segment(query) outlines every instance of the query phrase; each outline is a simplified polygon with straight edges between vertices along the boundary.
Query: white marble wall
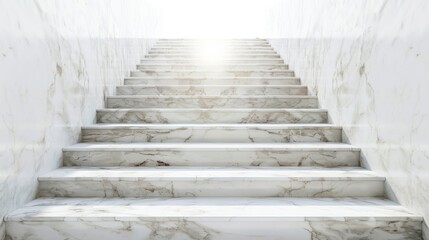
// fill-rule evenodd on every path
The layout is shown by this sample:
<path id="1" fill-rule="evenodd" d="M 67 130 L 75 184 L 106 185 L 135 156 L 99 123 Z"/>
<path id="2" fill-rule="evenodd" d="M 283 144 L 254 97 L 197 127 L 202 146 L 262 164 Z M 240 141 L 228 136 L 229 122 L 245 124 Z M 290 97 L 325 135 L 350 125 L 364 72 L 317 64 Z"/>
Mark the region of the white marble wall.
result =
<path id="1" fill-rule="evenodd" d="M 149 3 L 139 0 L 80 0 L 68 1 L 46 0 L 0 0 L 0 226 L 0 240 L 4 231 L 2 219 L 5 214 L 31 200 L 35 195 L 37 176 L 61 165 L 62 147 L 78 142 L 81 125 L 95 122 L 95 109 L 103 107 L 106 96 L 114 94 L 114 87 L 122 82 L 153 42 L 152 37 L 156 27 L 156 13 Z"/>
<path id="2" fill-rule="evenodd" d="M 271 23 L 266 27 L 271 29 L 271 42 L 290 66 L 309 88 L 312 94 L 318 94 L 322 108 L 328 108 L 331 121 L 344 126 L 345 134 L 351 143 L 360 146 L 367 166 L 387 176 L 392 198 L 396 198 L 401 203 L 425 217 L 429 222 L 429 58 L 429 2 L 425 0 L 406 1 L 396 0 L 368 0 L 364 1 L 344 0 L 328 0 L 324 1 L 308 0 L 286 0 L 270 11 Z"/>

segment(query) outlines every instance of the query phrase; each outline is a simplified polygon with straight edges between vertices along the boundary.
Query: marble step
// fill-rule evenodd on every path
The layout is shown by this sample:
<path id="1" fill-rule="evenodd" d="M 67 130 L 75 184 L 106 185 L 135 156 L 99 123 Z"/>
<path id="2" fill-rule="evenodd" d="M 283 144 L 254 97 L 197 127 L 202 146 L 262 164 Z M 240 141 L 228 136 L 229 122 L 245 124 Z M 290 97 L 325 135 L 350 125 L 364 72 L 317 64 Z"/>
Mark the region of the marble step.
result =
<path id="1" fill-rule="evenodd" d="M 231 109 L 191 109 L 187 108 L 177 109 L 160 108 L 156 109 L 103 109 L 97 110 L 97 123 L 177 123 L 239 123 L 265 123 L 269 124 L 292 123 L 327 123 L 328 115 L 326 110 L 320 109 L 245 109 L 241 108 Z"/>
<path id="2" fill-rule="evenodd" d="M 210 48 L 221 49 L 225 47 L 271 47 L 271 45 L 267 42 L 231 42 L 227 43 L 209 44 L 203 43 L 183 42 L 159 42 L 155 43 L 154 47 L 158 47 L 165 46 L 167 47 L 170 46 L 172 47 L 181 46 L 204 47 L 210 49 Z"/>
<path id="3" fill-rule="evenodd" d="M 281 55 L 277 54 L 229 54 L 227 55 L 218 55 L 219 59 L 218 60 L 216 56 L 214 59 L 208 58 L 205 59 L 206 62 L 208 62 L 219 61 L 221 64 L 223 59 L 237 58 L 254 59 L 279 59 Z M 205 58 L 206 55 L 204 53 L 186 54 L 175 54 L 168 53 L 164 54 L 149 54 L 145 55 L 145 58 L 151 59 L 153 58 L 157 59 L 162 58 L 160 59 L 170 58 L 175 59 L 180 58 L 189 59 L 196 58 L 200 57 Z"/>
<path id="4" fill-rule="evenodd" d="M 256 52 L 260 51 L 265 52 L 267 52 L 265 51 L 277 53 L 276 52 L 272 47 L 225 47 L 222 51 L 226 53 L 231 52 Z M 175 51 L 192 52 L 203 52 L 205 51 L 200 48 L 196 47 L 154 47 L 149 50 L 151 51 L 173 52 Z"/>
<path id="5" fill-rule="evenodd" d="M 169 167 L 140 168 L 136 167 L 67 167 L 54 170 L 38 177 L 39 184 L 38 197 L 384 197 L 384 177 L 379 176 L 373 172 L 359 167 L 324 168 L 318 167 L 220 167 Z"/>
<path id="6" fill-rule="evenodd" d="M 144 59 L 140 60 L 141 64 L 260 64 L 264 65 L 271 64 L 284 64 L 284 60 L 280 58 L 278 59 L 248 59 L 250 58 L 244 59 L 233 58 L 227 59 L 222 59 L 221 62 L 210 62 L 209 60 L 202 58 L 195 58 L 191 59 L 187 58 L 176 58 L 178 59 L 166 58 L 160 59 L 154 58 L 150 58 L 148 59 Z"/>
<path id="7" fill-rule="evenodd" d="M 281 85 L 286 86 L 293 85 L 297 85 L 301 84 L 300 78 L 294 77 L 171 77 L 159 77 L 157 76 L 153 77 L 148 76 L 144 77 L 129 77 L 124 79 L 124 85 L 190 85 L 213 85 L 230 86 L 234 87 L 238 85 L 261 85 L 265 86 L 274 85 L 279 86 Z"/>
<path id="8" fill-rule="evenodd" d="M 254 143 L 293 142 L 342 142 L 342 128 L 337 126 L 326 124 L 224 124 L 196 124 L 99 124 L 84 126 L 82 128 L 82 142 L 169 142 L 173 143 L 178 142 L 202 143 L 205 142 L 221 143 L 226 142 L 231 143 L 256 142 Z"/>
<path id="9" fill-rule="evenodd" d="M 125 95 L 120 95 L 116 96 L 111 96 L 107 97 L 107 107 L 110 108 L 318 108 L 318 102 L 317 97 L 311 96 L 287 95 L 267 95 L 231 96 L 192 96 L 186 95 L 164 96 Z"/>
<path id="10" fill-rule="evenodd" d="M 222 166 L 226 167 L 235 166 L 241 167 L 256 166 L 319 166 L 326 167 L 349 166 L 360 166 L 360 149 L 347 144 L 337 143 L 239 143 L 232 144 L 230 143 L 80 143 L 67 147 L 63 148 L 63 160 L 65 166 L 140 166 L 144 167 L 163 166 Z"/>
<path id="11" fill-rule="evenodd" d="M 116 95 L 156 95 L 154 96 L 163 95 L 238 95 L 308 95 L 307 86 L 291 85 L 268 85 L 270 86 L 262 85 L 237 85 L 233 86 L 223 85 L 128 85 L 124 86 L 118 86 L 116 89 Z"/>
<path id="12" fill-rule="evenodd" d="M 255 54 L 276 54 L 278 53 L 274 50 L 270 49 L 256 49 L 258 50 L 252 49 L 238 49 L 240 50 L 234 49 L 225 49 L 222 53 L 226 55 Z M 199 49 L 169 49 L 165 50 L 161 49 L 157 48 L 159 49 L 153 49 L 149 50 L 148 54 L 186 54 L 184 55 L 193 54 L 200 54 L 205 53 Z"/>
<path id="13" fill-rule="evenodd" d="M 210 71 L 200 70 L 191 71 L 193 70 L 176 70 L 166 71 L 154 69 L 151 70 L 148 69 L 144 70 L 131 71 L 131 77 L 153 77 L 157 76 L 162 77 L 169 77 L 167 76 L 176 77 L 295 77 L 294 71 L 288 70 L 217 70 L 219 71 L 214 70 Z"/>
<path id="14" fill-rule="evenodd" d="M 9 239 L 20 240 L 35 239 L 68 239 L 79 240 L 98 239 L 113 240 L 172 239 L 190 240 L 195 239 L 226 240 L 283 240 L 307 240 L 324 239 L 328 240 L 355 239 L 388 240 L 421 240 L 423 219 L 393 201 L 380 198 L 151 198 L 147 199 L 125 198 L 40 198 L 11 213 L 5 217 L 7 235 Z"/>
<path id="15" fill-rule="evenodd" d="M 223 64 L 224 65 L 214 64 L 157 64 L 145 64 L 143 65 L 137 65 L 137 70 L 195 70 L 201 70 L 210 71 L 217 70 L 215 71 L 227 70 L 229 71 L 234 70 L 238 71 L 243 70 L 288 70 L 288 65 L 284 64 L 270 64 L 266 65 L 258 64 L 252 64 L 230 65 L 232 64 L 227 65 Z"/>
<path id="16" fill-rule="evenodd" d="M 209 43 L 213 44 L 218 43 L 240 42 L 258 42 L 267 43 L 269 42 L 265 39 L 254 39 L 250 38 L 252 39 L 213 39 L 215 40 L 207 39 L 159 39 L 158 42 L 191 42 L 204 43 L 208 44 Z"/>

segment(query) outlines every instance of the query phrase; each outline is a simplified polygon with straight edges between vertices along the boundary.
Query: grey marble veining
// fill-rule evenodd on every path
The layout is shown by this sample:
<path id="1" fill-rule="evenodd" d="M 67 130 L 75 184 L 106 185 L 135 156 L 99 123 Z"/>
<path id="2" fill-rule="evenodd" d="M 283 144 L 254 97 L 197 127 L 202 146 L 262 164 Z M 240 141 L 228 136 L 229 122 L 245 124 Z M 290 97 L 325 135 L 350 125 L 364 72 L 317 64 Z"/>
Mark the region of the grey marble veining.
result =
<path id="1" fill-rule="evenodd" d="M 280 58 L 280 55 L 276 54 L 256 54 L 252 53 L 236 54 L 229 53 L 224 55 L 221 57 L 228 58 L 239 58 L 250 59 L 254 58 L 259 59 L 275 59 Z M 201 55 L 197 53 L 191 54 L 179 54 L 168 53 L 164 54 L 150 54 L 146 55 L 146 58 L 151 59 L 157 59 L 161 58 L 162 59 L 167 58 L 171 58 L 175 59 L 180 58 L 196 58 L 200 56 Z"/>
<path id="2" fill-rule="evenodd" d="M 126 85 L 154 85 L 158 84 L 169 85 L 221 85 L 225 86 L 248 85 L 277 85 L 275 86 L 284 85 L 300 85 L 300 79 L 295 77 L 232 77 L 234 78 L 228 77 L 132 77 L 130 78 L 125 78 L 124 83 Z"/>
<path id="3" fill-rule="evenodd" d="M 88 143 L 86 144 L 79 144 L 64 148 L 64 164 L 67 166 L 140 166 L 144 167 L 163 166 L 234 166 L 242 167 L 251 166 L 321 166 L 326 167 L 349 166 L 360 166 L 359 149 L 343 144 L 253 144 L 230 144 L 226 143 L 222 144 L 182 143 L 145 144 L 137 143 L 132 144 Z"/>
<path id="4" fill-rule="evenodd" d="M 96 168 L 81 167 L 77 168 L 61 168 L 39 177 L 39 197 L 384 197 L 384 178 L 377 175 L 373 172 L 358 168 L 289 168 L 268 167 L 248 168 L 233 168 L 169 167 L 147 168 Z"/>
<path id="5" fill-rule="evenodd" d="M 303 125 L 269 124 L 98 124 L 82 127 L 82 141 L 85 142 L 193 142 L 197 143 L 212 142 L 246 143 L 259 142 L 271 143 L 282 142 L 342 142 L 342 132 L 341 127 L 324 124 L 307 124 Z"/>
<path id="6" fill-rule="evenodd" d="M 228 85 L 224 86 L 220 85 L 159 85 L 135 86 L 129 85 L 127 86 L 118 86 L 116 93 L 119 95 L 307 95 L 307 88 L 304 86 L 291 85 L 287 86 L 265 85 L 240 85 L 232 86 Z"/>
<path id="7" fill-rule="evenodd" d="M 29 236 L 34 240 L 57 239 L 101 239 L 115 240 L 130 239 L 135 240 L 144 238 L 157 240 L 182 239 L 234 240 L 239 239 L 247 240 L 284 239 L 305 240 L 324 239 L 341 240 L 345 239 L 392 240 L 421 240 L 421 219 L 395 203 L 388 200 L 372 198 L 353 199 L 349 198 L 336 199 L 258 198 L 215 198 L 131 199 L 127 198 L 123 199 L 62 199 L 57 199 L 40 199 L 29 204 L 24 208 L 15 212 L 8 217 L 8 238 L 13 239 L 22 239 Z"/>
<path id="8" fill-rule="evenodd" d="M 146 63 L 153 64 L 202 64 L 200 63 L 205 61 L 201 58 L 181 58 L 177 59 L 167 58 L 162 59 L 158 58 L 153 58 L 151 59 L 145 59 L 141 60 L 141 64 L 148 64 Z M 261 64 L 265 65 L 270 64 L 284 64 L 284 60 L 279 58 L 280 59 L 252 59 L 246 58 L 248 59 L 238 58 L 230 58 L 222 60 L 223 65 L 224 64 Z"/>
<path id="9" fill-rule="evenodd" d="M 327 111 L 319 109 L 231 109 L 199 109 L 185 108 L 169 109 L 160 109 L 103 109 L 97 110 L 97 122 L 100 123 L 192 123 L 254 123 L 282 124 L 290 123 L 327 123 Z"/>
<path id="10" fill-rule="evenodd" d="M 156 96 L 125 95 L 121 96 L 112 96 L 107 98 L 107 107 L 112 108 L 194 108 L 272 108 L 318 108 L 318 101 L 316 97 L 308 96 L 286 96 L 282 95 L 248 96 L 190 96 L 186 95 L 164 96 Z"/>
<path id="11" fill-rule="evenodd" d="M 229 65 L 209 64 L 198 64 L 200 65 L 194 64 L 146 64 L 142 65 L 137 65 L 137 70 L 164 70 L 162 71 L 169 70 L 193 70 L 191 71 L 200 70 L 205 70 L 209 71 L 218 70 L 216 71 L 223 70 L 233 71 L 248 70 L 287 70 L 289 69 L 288 65 L 284 64 L 238 64 L 234 65 L 230 64 Z"/>
<path id="12" fill-rule="evenodd" d="M 175 77 L 294 77 L 295 75 L 293 71 L 289 70 L 263 70 L 259 71 L 251 70 L 226 70 L 214 71 L 216 70 L 210 71 L 194 71 L 178 70 L 170 71 L 164 70 L 166 71 L 158 70 L 140 70 L 138 71 L 131 71 L 131 77 L 153 77 L 157 76 L 162 77 L 170 76 Z"/>

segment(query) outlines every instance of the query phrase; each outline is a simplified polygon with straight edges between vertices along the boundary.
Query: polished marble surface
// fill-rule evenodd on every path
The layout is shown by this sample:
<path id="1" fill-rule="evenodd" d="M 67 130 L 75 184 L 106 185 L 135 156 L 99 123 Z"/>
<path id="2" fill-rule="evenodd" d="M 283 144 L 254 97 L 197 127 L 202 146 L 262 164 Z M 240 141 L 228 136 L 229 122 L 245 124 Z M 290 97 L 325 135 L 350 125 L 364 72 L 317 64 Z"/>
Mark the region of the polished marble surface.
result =
<path id="1" fill-rule="evenodd" d="M 429 222 L 429 143 L 429 109 L 428 105 L 429 75 L 429 28 L 428 21 L 429 3 L 423 0 L 411 1 L 390 0 L 368 1 L 291 1 L 285 0 L 271 12 L 271 19 L 278 25 L 270 25 L 273 37 L 270 41 L 273 46 L 308 87 L 311 93 L 318 95 L 321 107 L 328 109 L 331 122 L 343 126 L 345 134 L 351 143 L 361 147 L 364 165 L 387 176 L 389 195 L 414 211 L 425 216 L 425 221 Z"/>
<path id="2" fill-rule="evenodd" d="M 192 239 L 230 240 L 241 239 L 253 240 L 272 239 L 291 239 L 298 240 L 327 239 L 338 240 L 342 239 L 397 240 L 417 240 L 421 232 L 421 219 L 395 203 L 388 200 L 373 198 L 312 199 L 292 198 L 287 199 L 277 198 L 214 198 L 132 199 L 128 198 L 114 199 L 51 199 L 47 198 L 34 201 L 8 216 L 8 228 L 11 238 L 21 239 L 25 236 L 29 236 L 33 239 L 61 239 L 70 238 L 85 239 L 89 238 L 114 240 L 125 239 Z"/>
<path id="3" fill-rule="evenodd" d="M 26 0 L 22 1 L 0 1 L 0 166 L 0 240 L 4 229 L 2 218 L 9 212 L 23 205 L 35 197 L 37 185 L 37 176 L 60 166 L 62 155 L 61 148 L 79 141 L 80 128 L 82 124 L 90 124 L 95 122 L 95 109 L 104 107 L 104 97 L 114 94 L 116 88 L 148 51 L 154 41 L 148 38 L 156 25 L 153 11 L 146 1 L 129 0 L 124 7 L 120 1 L 111 0 L 103 1 L 65 1 L 43 0 Z"/>

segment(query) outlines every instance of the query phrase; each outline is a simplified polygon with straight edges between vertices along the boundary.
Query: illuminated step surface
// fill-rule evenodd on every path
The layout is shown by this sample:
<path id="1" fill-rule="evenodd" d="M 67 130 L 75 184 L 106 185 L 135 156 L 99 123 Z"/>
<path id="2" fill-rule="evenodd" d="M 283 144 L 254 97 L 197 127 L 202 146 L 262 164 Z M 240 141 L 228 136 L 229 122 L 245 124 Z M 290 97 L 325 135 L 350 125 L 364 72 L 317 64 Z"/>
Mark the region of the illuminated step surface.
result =
<path id="1" fill-rule="evenodd" d="M 156 84 L 165 85 L 217 85 L 230 86 L 234 87 L 238 85 L 277 85 L 275 86 L 284 85 L 296 85 L 300 84 L 300 79 L 296 77 L 172 77 L 174 76 L 167 77 L 149 76 L 144 77 L 135 77 L 125 78 L 124 83 L 126 85 L 158 85 Z"/>
<path id="2" fill-rule="evenodd" d="M 310 240 L 315 239 L 404 239 L 409 240 L 420 239 L 422 231 L 421 223 L 422 219 L 396 203 L 385 199 L 373 198 L 197 198 L 152 198 L 146 199 L 124 198 L 44 198 L 31 202 L 23 208 L 12 213 L 6 218 L 8 235 L 13 239 L 83 239 L 130 240 L 153 239 L 157 235 L 161 239 L 202 239 L 225 240 L 247 239 L 251 240 L 284 239 Z"/>
<path id="3" fill-rule="evenodd" d="M 64 163 L 68 166 L 141 166 L 145 167 L 160 166 L 242 166 L 321 166 L 325 167 L 348 166 L 359 166 L 360 154 L 360 149 L 347 144 L 335 143 L 96 143 L 80 143 L 64 148 Z"/>
<path id="4" fill-rule="evenodd" d="M 194 123 L 198 124 L 203 123 L 266 123 L 270 124 L 277 123 L 327 123 L 327 111 L 320 109 L 269 109 L 265 108 L 259 109 L 226 109 L 178 108 L 174 109 L 164 108 L 148 108 L 146 109 L 103 109 L 97 110 L 97 122 L 100 123 Z"/>
<path id="5" fill-rule="evenodd" d="M 291 124 L 194 124 L 99 124 L 86 126 L 82 127 L 82 141 L 85 142 L 191 142 L 195 143 L 202 142 L 217 142 L 242 143 L 263 142 L 267 143 L 274 142 L 342 142 L 342 128 L 337 126 L 324 124 L 307 124 L 303 125 Z"/>
<path id="6" fill-rule="evenodd" d="M 386 178 L 364 167 L 361 149 L 346 142 L 348 134 L 329 120 L 327 111 L 319 107 L 316 89 L 308 89 L 270 45 L 269 41 L 262 39 L 200 40 L 196 39 L 161 39 L 154 46 L 116 89 L 115 95 L 106 96 L 106 108 L 96 110 L 96 124 L 83 125 L 79 143 L 63 148 L 63 167 L 38 176 L 38 198 L 5 217 L 7 240 L 84 240 L 93 239 L 116 240 L 130 239 L 177 240 L 335 240 L 352 239 L 385 240 L 422 240 L 422 218 L 410 212 L 398 204 L 386 199 Z"/>
<path id="7" fill-rule="evenodd" d="M 208 95 L 220 95 L 224 96 L 233 95 L 282 95 L 307 95 L 307 89 L 305 86 L 293 85 L 272 85 L 268 86 L 262 85 L 236 85 L 234 86 L 228 85 L 165 85 L 157 84 L 159 85 L 151 85 L 143 86 L 139 85 L 135 86 L 130 85 L 128 86 L 121 86 L 117 87 L 117 94 L 120 95 L 191 95 L 199 96 Z"/>
<path id="8" fill-rule="evenodd" d="M 359 168 L 334 168 L 298 167 L 249 167 L 245 168 L 229 167 L 169 167 L 142 168 L 130 167 L 95 168 L 85 167 L 61 168 L 50 172 L 39 177 L 39 197 L 384 197 L 384 177 L 377 176 L 374 172 Z"/>
<path id="9" fill-rule="evenodd" d="M 308 96 L 285 95 L 243 96 L 239 96 L 235 95 L 231 96 L 191 96 L 187 95 L 163 96 L 126 95 L 121 96 L 112 96 L 107 98 L 107 107 L 112 108 L 152 108 L 156 107 L 167 108 L 181 108 L 185 107 L 192 108 L 217 108 L 221 107 L 230 108 L 287 108 L 318 108 L 318 102 L 316 97 Z"/>

